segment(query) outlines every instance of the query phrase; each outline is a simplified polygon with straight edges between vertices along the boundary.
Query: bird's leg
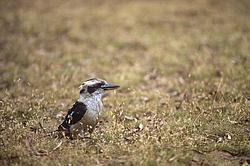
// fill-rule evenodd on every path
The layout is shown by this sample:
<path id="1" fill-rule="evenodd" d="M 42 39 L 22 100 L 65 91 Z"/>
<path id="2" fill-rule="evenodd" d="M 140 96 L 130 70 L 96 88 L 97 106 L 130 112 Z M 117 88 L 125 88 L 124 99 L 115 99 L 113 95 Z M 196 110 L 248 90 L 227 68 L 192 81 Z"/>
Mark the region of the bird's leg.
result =
<path id="1" fill-rule="evenodd" d="M 68 137 L 70 140 L 73 140 L 73 135 L 70 133 Z"/>
<path id="2" fill-rule="evenodd" d="M 73 134 L 70 129 L 69 127 L 65 132 L 65 135 L 71 140 L 73 140 Z"/>
<path id="3" fill-rule="evenodd" d="M 67 129 L 65 130 L 63 135 L 65 136 L 63 137 L 70 138 L 68 139 L 73 140 L 73 135 L 71 131 L 69 130 L 71 129 Z"/>

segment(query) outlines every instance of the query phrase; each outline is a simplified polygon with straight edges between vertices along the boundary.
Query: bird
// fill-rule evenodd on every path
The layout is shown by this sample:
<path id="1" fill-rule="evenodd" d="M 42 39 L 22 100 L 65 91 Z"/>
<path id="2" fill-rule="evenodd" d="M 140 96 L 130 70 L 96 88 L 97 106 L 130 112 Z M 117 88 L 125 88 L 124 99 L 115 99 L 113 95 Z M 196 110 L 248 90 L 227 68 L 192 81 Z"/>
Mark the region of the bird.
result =
<path id="1" fill-rule="evenodd" d="M 58 130 L 59 131 L 63 131 L 65 135 L 66 136 L 70 137 L 72 140 L 72 133 L 77 134 L 92 133 L 94 130 L 98 122 L 100 116 L 103 111 L 103 106 L 102 99 L 107 95 L 106 91 L 111 90 L 113 90 L 118 88 L 121 86 L 111 83 L 110 83 L 102 79 L 96 78 L 92 78 L 83 82 L 80 86 L 80 96 L 79 98 L 68 111 L 65 117 L 63 122 L 59 125 Z"/>

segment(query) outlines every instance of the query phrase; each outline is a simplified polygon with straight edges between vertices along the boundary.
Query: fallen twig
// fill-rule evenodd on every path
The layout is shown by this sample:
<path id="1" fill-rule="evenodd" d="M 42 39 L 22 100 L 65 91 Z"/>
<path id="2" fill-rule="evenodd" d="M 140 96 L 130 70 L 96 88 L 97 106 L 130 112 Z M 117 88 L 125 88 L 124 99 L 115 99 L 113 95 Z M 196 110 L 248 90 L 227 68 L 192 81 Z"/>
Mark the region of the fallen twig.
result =
<path id="1" fill-rule="evenodd" d="M 41 129 L 42 129 L 45 134 L 46 132 L 46 131 L 42 124 L 41 123 L 40 121 L 39 124 L 39 125 Z"/>
<path id="2" fill-rule="evenodd" d="M 63 141 L 62 141 L 54 148 L 53 149 L 50 153 L 54 152 L 55 151 L 62 145 Z"/>
<path id="3" fill-rule="evenodd" d="M 49 151 L 42 149 L 36 150 L 33 145 L 32 143 L 33 141 L 31 137 L 29 136 L 26 140 L 26 145 L 31 155 L 42 156 L 46 156 L 50 154 L 55 151 L 62 145 L 63 141 L 62 141 L 58 144 L 57 145 L 57 146 L 50 151 Z"/>

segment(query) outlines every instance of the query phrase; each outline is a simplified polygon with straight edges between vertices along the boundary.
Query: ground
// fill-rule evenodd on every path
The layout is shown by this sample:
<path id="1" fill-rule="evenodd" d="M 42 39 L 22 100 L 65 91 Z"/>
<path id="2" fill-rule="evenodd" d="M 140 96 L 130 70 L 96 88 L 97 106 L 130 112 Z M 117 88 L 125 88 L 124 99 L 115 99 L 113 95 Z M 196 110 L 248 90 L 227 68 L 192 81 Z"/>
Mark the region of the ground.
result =
<path id="1" fill-rule="evenodd" d="M 0 165 L 209 165 L 249 165 L 250 161 L 250 26 L 250 0 L 229 0 L 225 1 L 209 0 L 158 0 L 154 1 L 144 0 L 133 1 L 117 0 L 88 1 L 74 0 L 40 0 L 34 1 L 16 0 L 1 0 L 0 5 L 0 69 L 1 73 L 0 88 Z M 47 134 L 57 128 L 69 108 L 79 96 L 79 86 L 83 81 L 93 77 L 102 78 L 122 86 L 119 90 L 112 92 L 104 101 L 106 110 L 98 127 L 90 137 L 71 140 Z"/>

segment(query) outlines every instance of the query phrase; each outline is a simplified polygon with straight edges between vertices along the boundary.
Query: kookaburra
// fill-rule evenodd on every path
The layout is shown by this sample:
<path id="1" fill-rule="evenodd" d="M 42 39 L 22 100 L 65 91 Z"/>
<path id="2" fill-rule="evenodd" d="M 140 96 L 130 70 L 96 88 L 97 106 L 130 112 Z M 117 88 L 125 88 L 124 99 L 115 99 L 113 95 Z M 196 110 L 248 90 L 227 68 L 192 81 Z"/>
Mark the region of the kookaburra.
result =
<path id="1" fill-rule="evenodd" d="M 98 122 L 99 117 L 102 112 L 103 108 L 102 98 L 105 96 L 107 90 L 111 90 L 119 88 L 119 86 L 111 83 L 108 83 L 107 81 L 95 78 L 91 78 L 93 79 L 86 80 L 80 87 L 80 97 L 68 111 L 68 112 L 63 122 L 58 128 L 59 131 L 64 131 L 66 136 L 67 135 L 71 137 L 73 132 L 74 133 L 79 134 L 87 132 L 92 133 L 96 125 Z"/>

